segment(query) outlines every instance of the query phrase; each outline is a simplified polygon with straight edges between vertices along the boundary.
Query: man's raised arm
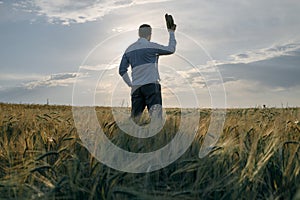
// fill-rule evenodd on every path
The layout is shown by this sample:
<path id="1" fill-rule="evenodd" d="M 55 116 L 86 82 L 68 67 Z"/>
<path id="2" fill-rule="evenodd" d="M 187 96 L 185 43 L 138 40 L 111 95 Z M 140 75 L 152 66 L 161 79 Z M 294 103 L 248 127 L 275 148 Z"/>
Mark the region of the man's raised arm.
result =
<path id="1" fill-rule="evenodd" d="M 155 48 L 158 50 L 157 54 L 160 55 L 166 55 L 173 54 L 176 50 L 176 46 L 175 31 L 177 26 L 174 23 L 174 21 L 172 15 L 170 15 L 166 14 L 165 16 L 167 28 L 169 33 L 169 41 L 168 46 L 165 46 L 157 44 Z"/>

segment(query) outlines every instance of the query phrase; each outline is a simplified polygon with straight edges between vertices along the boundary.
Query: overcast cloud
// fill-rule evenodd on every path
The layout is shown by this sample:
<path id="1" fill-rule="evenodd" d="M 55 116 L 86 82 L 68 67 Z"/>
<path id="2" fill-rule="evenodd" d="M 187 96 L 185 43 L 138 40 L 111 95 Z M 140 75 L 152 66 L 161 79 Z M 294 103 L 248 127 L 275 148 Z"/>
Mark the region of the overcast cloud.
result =
<path id="1" fill-rule="evenodd" d="M 25 10 L 25 11 L 37 13 L 39 15 L 43 15 L 47 17 L 50 23 L 60 23 L 64 25 L 69 25 L 72 23 L 83 23 L 97 20 L 114 10 L 122 8 L 125 9 L 131 6 L 141 4 L 158 3 L 172 0 L 96 0 L 98 1 L 92 0 L 81 1 L 79 0 L 54 0 L 50 1 L 44 0 L 28 0 L 26 1 L 21 1 L 13 4 L 16 8 L 20 8 Z"/>
<path id="2" fill-rule="evenodd" d="M 51 1 L 39 0 L 6 1 L 2 0 L 0 4 L 0 71 L 0 101 L 8 102 L 45 103 L 46 99 L 50 99 L 50 103 L 63 104 L 72 104 L 72 86 L 78 81 L 82 84 L 83 98 L 90 93 L 95 93 L 99 104 L 111 103 L 109 94 L 113 93 L 117 105 L 124 101 L 130 105 L 129 90 L 119 77 L 117 69 L 122 54 L 128 45 L 137 39 L 136 28 L 143 23 L 149 23 L 156 28 L 153 32 L 153 41 L 166 44 L 168 39 L 165 27 L 164 16 L 165 12 L 172 13 L 178 26 L 177 40 L 178 44 L 176 55 L 160 58 L 162 81 L 164 85 L 165 106 L 177 105 L 172 92 L 184 93 L 183 80 L 177 77 L 182 77 L 195 89 L 202 107 L 211 107 L 207 88 L 220 86 L 219 76 L 220 74 L 226 90 L 228 107 L 249 107 L 265 104 L 269 106 L 279 106 L 288 104 L 292 106 L 299 106 L 300 90 L 300 34 L 299 14 L 300 1 L 288 0 L 284 1 L 278 0 L 253 1 L 239 0 L 216 1 L 196 0 L 91 0 L 85 1 L 55 0 Z M 195 65 L 190 66 L 184 59 Z M 102 80 L 95 86 L 100 76 Z M 172 85 L 172 91 L 167 87 Z"/>

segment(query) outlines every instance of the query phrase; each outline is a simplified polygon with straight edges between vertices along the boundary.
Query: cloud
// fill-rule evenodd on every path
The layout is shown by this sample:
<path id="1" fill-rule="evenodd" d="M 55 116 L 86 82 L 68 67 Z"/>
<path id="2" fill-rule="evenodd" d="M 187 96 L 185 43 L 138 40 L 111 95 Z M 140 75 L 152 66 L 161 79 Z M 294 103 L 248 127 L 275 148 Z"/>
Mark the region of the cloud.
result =
<path id="1" fill-rule="evenodd" d="M 299 77 L 300 71 L 299 65 L 300 61 L 300 43 L 288 43 L 290 44 L 276 45 L 271 47 L 258 50 L 254 51 L 248 51 L 244 53 L 238 54 L 231 56 L 233 60 L 225 62 L 216 62 L 224 80 L 225 80 L 229 77 L 233 77 L 237 80 L 245 80 L 251 82 L 257 82 L 273 91 L 281 91 L 289 89 L 293 87 L 300 86 L 300 81 Z M 256 87 L 254 84 L 253 88 L 258 91 L 263 87 Z"/>
<path id="2" fill-rule="evenodd" d="M 251 50 L 245 52 L 234 54 L 229 56 L 228 60 L 224 61 L 219 61 L 213 60 L 211 64 L 217 65 L 234 64 L 239 64 L 241 63 L 246 64 L 270 59 L 278 57 L 287 55 L 291 55 L 296 51 L 300 49 L 300 43 L 298 42 L 293 42 L 295 43 L 280 44 L 276 44 L 266 48 Z"/>
<path id="3" fill-rule="evenodd" d="M 27 0 L 15 4 L 16 7 L 20 7 L 22 8 L 25 3 L 29 12 L 35 12 L 39 15 L 47 16 L 49 23 L 59 23 L 64 25 L 68 25 L 72 23 L 83 23 L 97 20 L 102 17 L 106 15 L 112 11 L 121 8 L 126 8 L 134 5 L 143 4 L 156 3 L 160 2 L 171 1 L 172 0 L 88 0 L 84 1 L 74 0 L 54 0 L 50 1 L 44 0 Z"/>
<path id="4" fill-rule="evenodd" d="M 34 80 L 40 79 L 43 77 L 39 74 L 23 74 L 7 73 L 1 73 L 0 76 L 0 80 L 3 81 L 18 81 L 18 80 L 22 81 L 31 80 L 36 79 Z"/>
<path id="5" fill-rule="evenodd" d="M 194 69 L 186 71 L 178 71 L 179 74 L 190 82 L 195 86 L 199 88 L 203 88 L 209 86 L 224 84 L 230 82 L 230 83 L 239 85 L 239 81 L 255 82 L 267 87 L 274 91 L 279 91 L 300 85 L 300 81 L 299 77 L 300 71 L 299 65 L 300 61 L 300 43 L 291 43 L 274 45 L 270 47 L 243 52 L 229 56 L 229 60 L 221 61 L 214 60 L 207 63 L 206 65 L 198 66 L 198 70 Z M 256 87 L 258 84 L 251 86 L 257 91 L 263 87 Z"/>
<path id="6" fill-rule="evenodd" d="M 198 66 L 198 69 L 194 68 L 191 69 L 186 71 L 177 71 L 180 75 L 182 77 L 188 81 L 194 88 L 203 88 L 215 86 L 223 84 L 227 82 L 235 81 L 237 80 L 236 78 L 232 76 L 222 77 L 219 70 L 216 66 L 209 64 L 208 65 Z"/>
<path id="7" fill-rule="evenodd" d="M 112 63 L 114 64 L 107 64 L 91 65 L 83 65 L 79 67 L 81 69 L 79 70 L 95 71 L 103 71 L 108 70 L 115 69 L 120 65 L 116 63 Z"/>
<path id="8" fill-rule="evenodd" d="M 264 103 L 267 107 L 271 107 L 275 106 L 277 107 L 289 105 L 290 106 L 299 106 L 300 85 L 287 88 L 268 86 L 264 84 L 259 81 L 251 80 L 238 80 L 235 82 L 231 82 L 225 83 L 226 92 L 227 98 L 227 107 L 247 107 L 262 106 Z"/>
<path id="9" fill-rule="evenodd" d="M 71 103 L 72 101 L 72 87 L 71 85 L 68 87 L 38 87 L 30 89 L 27 88 L 23 86 L 19 86 L 7 88 L 4 88 L 4 90 L 0 90 L 0 101 L 2 102 L 19 103 L 38 103 L 40 104 L 47 103 L 47 99 L 52 104 L 62 104 L 67 105 Z"/>
<path id="10" fill-rule="evenodd" d="M 112 28 L 112 32 L 121 33 L 123 31 L 123 27 L 114 27 L 116 28 Z"/>
<path id="11" fill-rule="evenodd" d="M 0 88 L 0 102 L 10 102 L 21 103 L 19 102 L 28 103 L 45 103 L 46 99 L 50 99 L 50 103 L 66 104 L 70 104 L 72 101 L 72 87 L 75 82 L 79 82 L 83 80 L 90 75 L 86 72 L 75 73 L 71 72 L 64 73 L 60 73 L 52 74 L 46 76 L 38 74 L 1 74 L 0 77 L 4 84 Z M 14 84 L 7 85 L 10 81 L 14 81 Z"/>
<path id="12" fill-rule="evenodd" d="M 299 77 L 300 71 L 299 65 L 300 61 L 300 52 L 299 55 L 285 55 L 266 60 L 251 63 L 243 64 L 228 64 L 219 66 L 220 71 L 223 77 L 223 79 L 227 77 L 233 77 L 240 80 L 257 81 L 266 86 L 274 88 L 285 88 L 285 89 L 300 85 L 300 81 Z M 261 88 L 255 88 L 258 90 Z"/>
<path id="13" fill-rule="evenodd" d="M 42 80 L 32 81 L 27 83 L 23 83 L 23 86 L 27 89 L 33 89 L 39 87 L 47 87 L 64 86 L 68 86 L 74 83 L 78 77 L 83 76 L 83 74 L 73 73 L 61 73 L 57 74 L 53 74 L 49 76 L 44 77 Z"/>

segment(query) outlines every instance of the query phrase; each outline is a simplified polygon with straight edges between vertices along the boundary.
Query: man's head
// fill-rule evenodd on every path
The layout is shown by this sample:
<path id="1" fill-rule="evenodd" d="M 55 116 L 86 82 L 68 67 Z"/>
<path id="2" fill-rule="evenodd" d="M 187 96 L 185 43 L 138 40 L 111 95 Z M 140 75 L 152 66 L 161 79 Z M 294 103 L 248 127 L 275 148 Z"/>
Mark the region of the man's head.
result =
<path id="1" fill-rule="evenodd" d="M 144 24 L 140 26 L 139 29 L 139 37 L 144 38 L 150 41 L 152 32 L 152 30 L 151 26 L 147 24 Z"/>

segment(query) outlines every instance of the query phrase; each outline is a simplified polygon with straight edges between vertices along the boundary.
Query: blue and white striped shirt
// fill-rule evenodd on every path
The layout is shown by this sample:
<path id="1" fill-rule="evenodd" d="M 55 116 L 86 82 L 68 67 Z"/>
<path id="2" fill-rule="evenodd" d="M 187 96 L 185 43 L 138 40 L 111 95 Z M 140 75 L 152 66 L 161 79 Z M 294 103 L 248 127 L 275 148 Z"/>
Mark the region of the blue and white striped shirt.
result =
<path id="1" fill-rule="evenodd" d="M 134 43 L 127 48 L 122 58 L 119 68 L 119 73 L 123 78 L 126 83 L 130 86 L 139 86 L 144 85 L 150 83 L 157 83 L 160 79 L 158 69 L 158 59 L 160 55 L 169 55 L 174 53 L 176 49 L 176 43 L 175 36 L 173 31 L 169 31 L 169 41 L 168 46 L 161 45 L 153 42 L 151 42 L 144 38 L 140 38 Z M 129 78 L 127 73 L 129 65 L 131 65 L 132 73 L 132 82 Z"/>

